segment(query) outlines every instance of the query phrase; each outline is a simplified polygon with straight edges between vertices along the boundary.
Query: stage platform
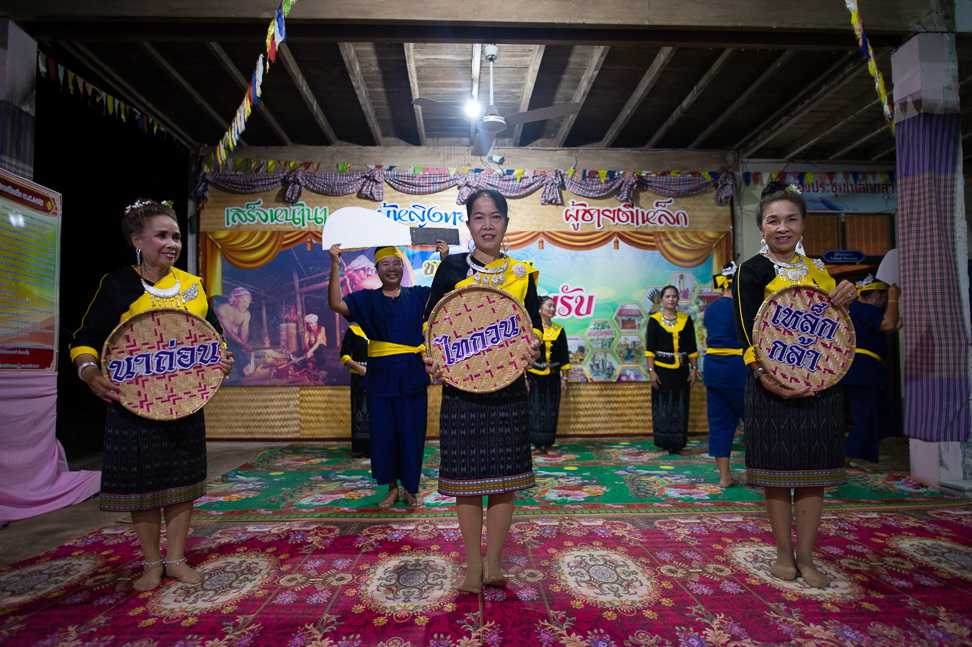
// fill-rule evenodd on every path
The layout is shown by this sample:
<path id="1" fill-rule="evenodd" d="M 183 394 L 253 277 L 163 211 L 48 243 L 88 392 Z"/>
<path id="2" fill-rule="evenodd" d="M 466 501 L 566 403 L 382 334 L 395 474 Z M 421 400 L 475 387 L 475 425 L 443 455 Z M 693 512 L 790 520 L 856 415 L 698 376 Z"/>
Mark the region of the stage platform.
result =
<path id="1" fill-rule="evenodd" d="M 152 593 L 135 594 L 129 584 L 139 570 L 136 539 L 130 524 L 118 521 L 0 571 L 0 645 L 273 645 L 335 647 L 471 647 L 475 645 L 587 646 L 823 644 L 896 645 L 969 644 L 972 635 L 972 502 L 929 490 L 899 471 L 853 469 L 848 484 L 828 492 L 818 551 L 819 564 L 835 581 L 826 591 L 773 579 L 767 568 L 775 552 L 758 491 L 740 485 L 721 491 L 702 440 L 694 440 L 682 455 L 672 456 L 641 439 L 568 441 L 535 462 L 539 485 L 521 495 L 505 554 L 510 583 L 477 596 L 455 593 L 454 585 L 462 575 L 461 540 L 451 501 L 434 492 L 438 447 L 428 445 L 420 509 L 377 510 L 382 491 L 368 478 L 367 463 L 350 457 L 345 446 L 314 444 L 274 446 L 211 483 L 206 497 L 198 502 L 188 557 L 207 577 L 200 587 L 168 582 Z M 741 477 L 741 451 L 733 459 Z"/>

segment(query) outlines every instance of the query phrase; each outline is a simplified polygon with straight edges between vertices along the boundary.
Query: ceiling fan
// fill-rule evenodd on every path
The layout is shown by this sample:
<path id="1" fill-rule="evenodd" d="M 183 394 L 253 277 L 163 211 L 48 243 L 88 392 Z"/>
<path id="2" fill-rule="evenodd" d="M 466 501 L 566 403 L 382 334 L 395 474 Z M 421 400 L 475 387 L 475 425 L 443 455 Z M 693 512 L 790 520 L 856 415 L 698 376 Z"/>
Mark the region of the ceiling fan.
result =
<path id="1" fill-rule="evenodd" d="M 473 155 L 482 156 L 487 155 L 491 149 L 497 136 L 508 128 L 521 124 L 558 118 L 577 112 L 580 108 L 580 103 L 564 103 L 507 115 L 501 115 L 494 104 L 493 75 L 493 68 L 498 56 L 498 48 L 494 43 L 483 47 L 484 55 L 489 64 L 489 104 L 483 114 L 477 118 L 474 124 L 475 130 L 472 152 Z M 461 113 L 463 106 L 455 102 L 443 102 L 425 98 L 417 98 L 412 103 L 426 110 L 445 111 Z"/>

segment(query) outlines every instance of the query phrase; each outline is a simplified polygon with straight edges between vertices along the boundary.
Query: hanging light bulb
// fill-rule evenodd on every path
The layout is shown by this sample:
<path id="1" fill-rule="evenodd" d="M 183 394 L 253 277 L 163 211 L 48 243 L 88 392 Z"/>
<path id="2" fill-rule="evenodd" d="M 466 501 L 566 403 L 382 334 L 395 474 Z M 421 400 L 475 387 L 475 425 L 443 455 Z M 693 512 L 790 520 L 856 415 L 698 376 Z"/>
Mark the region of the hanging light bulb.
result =
<path id="1" fill-rule="evenodd" d="M 470 98 L 466 103 L 464 107 L 464 114 L 470 119 L 474 119 L 479 117 L 482 111 L 482 107 L 479 102 L 474 99 Z"/>

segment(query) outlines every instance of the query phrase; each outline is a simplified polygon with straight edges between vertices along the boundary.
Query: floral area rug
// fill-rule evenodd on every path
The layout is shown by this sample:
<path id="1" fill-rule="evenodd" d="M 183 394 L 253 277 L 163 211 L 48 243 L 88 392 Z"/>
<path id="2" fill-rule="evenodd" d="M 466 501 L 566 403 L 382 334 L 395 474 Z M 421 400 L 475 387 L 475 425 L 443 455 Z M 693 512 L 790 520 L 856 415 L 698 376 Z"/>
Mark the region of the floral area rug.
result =
<path id="1" fill-rule="evenodd" d="M 514 521 L 504 558 L 509 584 L 474 595 L 456 593 L 455 586 L 462 576 L 460 532 L 452 518 L 197 525 L 189 541 L 189 559 L 206 576 L 201 586 L 188 586 L 168 580 L 156 592 L 134 593 L 129 582 L 137 573 L 137 542 L 131 527 L 108 527 L 0 572 L 0 644 L 41 646 L 156 647 L 220 647 L 262 645 L 297 647 L 476 647 L 480 646 L 629 647 L 668 645 L 809 645 L 916 646 L 972 643 L 972 509 L 958 507 L 919 511 L 835 512 L 830 507 L 822 523 L 818 555 L 820 568 L 834 579 L 830 589 L 812 589 L 801 580 L 782 582 L 769 575 L 769 564 L 774 555 L 769 527 L 761 516 L 729 513 L 615 517 L 521 517 Z"/>
<path id="2" fill-rule="evenodd" d="M 711 512 L 751 512 L 762 508 L 762 492 L 741 485 L 721 490 L 713 459 L 705 454 L 705 441 L 692 440 L 683 452 L 675 456 L 647 441 L 591 441 L 560 445 L 549 455 L 533 457 L 538 485 L 517 495 L 517 515 L 659 514 Z M 206 496 L 197 502 L 196 514 L 199 519 L 227 521 L 264 521 L 357 518 L 448 517 L 454 514 L 454 499 L 437 494 L 438 446 L 430 444 L 426 449 L 419 508 L 411 511 L 400 505 L 387 512 L 376 507 L 386 492 L 371 479 L 368 459 L 353 459 L 346 447 L 292 445 L 265 451 L 251 463 L 240 466 L 209 485 Z M 847 485 L 827 491 L 828 506 L 836 510 L 866 510 L 887 506 L 922 508 L 956 504 L 958 500 L 927 488 L 902 472 L 873 472 L 851 468 Z M 737 478 L 745 478 L 741 446 L 732 453 Z"/>

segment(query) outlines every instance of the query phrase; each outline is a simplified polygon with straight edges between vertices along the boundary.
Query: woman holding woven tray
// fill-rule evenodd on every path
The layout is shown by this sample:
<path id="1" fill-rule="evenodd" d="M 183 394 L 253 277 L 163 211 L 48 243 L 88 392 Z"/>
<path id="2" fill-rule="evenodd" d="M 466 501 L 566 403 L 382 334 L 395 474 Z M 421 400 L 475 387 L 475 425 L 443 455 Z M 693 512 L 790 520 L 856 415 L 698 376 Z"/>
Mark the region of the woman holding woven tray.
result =
<path id="1" fill-rule="evenodd" d="M 736 323 L 741 341 L 745 347 L 744 361 L 749 369 L 745 398 L 745 442 L 748 485 L 765 487 L 766 504 L 778 554 L 770 569 L 775 578 L 794 580 L 799 574 L 811 586 L 822 588 L 829 586 L 829 578 L 814 565 L 813 554 L 823 503 L 824 488 L 844 483 L 844 413 L 840 387 L 817 392 L 807 388 L 791 390 L 782 386 L 758 364 L 752 342 L 754 321 L 763 301 L 776 292 L 791 285 L 812 285 L 829 292 L 833 305 L 840 307 L 848 304 L 857 296 L 853 284 L 843 280 L 838 286 L 819 260 L 806 258 L 799 243 L 805 227 L 806 204 L 798 189 L 772 182 L 763 193 L 756 221 L 764 237 L 761 251 L 740 266 L 733 287 L 736 304 Z M 797 548 L 794 556 L 791 533 L 793 507 L 796 513 Z"/>
<path id="2" fill-rule="evenodd" d="M 655 445 L 674 453 L 682 449 L 687 441 L 690 390 L 697 377 L 697 349 L 694 323 L 690 316 L 677 310 L 679 295 L 678 287 L 668 285 L 661 289 L 661 308 L 649 317 L 646 329 L 646 348 L 647 368 L 652 389 L 652 420 Z"/>
<path id="3" fill-rule="evenodd" d="M 570 360 L 565 329 L 551 320 L 557 309 L 553 297 L 545 296 L 540 300 L 540 313 L 543 326 L 543 344 L 540 357 L 528 371 L 530 413 L 529 417 L 530 429 L 530 443 L 542 454 L 546 454 L 554 442 L 558 421 L 561 396 L 568 384 L 562 373 L 570 369 Z"/>
<path id="4" fill-rule="evenodd" d="M 472 393 L 461 391 L 449 385 L 443 385 L 440 425 L 440 452 L 439 493 L 456 497 L 458 518 L 465 546 L 467 570 L 459 591 L 479 593 L 483 585 L 502 586 L 506 582 L 501 569 L 501 552 L 512 521 L 514 493 L 534 485 L 529 434 L 529 411 L 525 377 L 493 393 Z M 501 247 L 509 222 L 507 202 L 501 194 L 492 190 L 477 190 L 466 201 L 469 229 L 475 248 L 472 252 L 449 255 L 438 267 L 425 313 L 426 320 L 442 297 L 453 290 L 467 286 L 483 285 L 503 290 L 524 305 L 531 318 L 538 339 L 543 337 L 536 286 L 538 272 L 530 265 L 502 254 Z M 487 544 L 485 562 L 481 553 L 484 496 L 489 496 L 486 516 Z M 433 377 L 441 372 L 428 357 L 425 363 Z"/>
<path id="5" fill-rule="evenodd" d="M 136 263 L 105 275 L 70 344 L 70 355 L 80 377 L 95 395 L 110 404 L 106 416 L 100 506 L 105 511 L 130 512 L 143 556 L 143 573 L 132 584 L 137 591 L 148 591 L 158 587 L 164 574 L 185 583 L 199 584 L 203 577 L 186 563 L 185 546 L 191 519 L 192 501 L 204 494 L 207 464 L 203 411 L 172 421 L 155 421 L 137 416 L 119 405 L 119 389 L 99 371 L 100 348 L 117 325 L 138 314 L 156 309 L 177 308 L 204 318 L 220 332 L 220 323 L 209 308 L 200 278 L 173 267 L 183 244 L 173 208 L 156 202 L 141 199 L 125 209 L 121 225 L 124 236 L 135 249 Z M 160 536 L 163 511 L 166 527 L 166 557 L 161 556 Z M 221 367 L 227 376 L 232 370 L 232 355 L 226 352 Z"/>

